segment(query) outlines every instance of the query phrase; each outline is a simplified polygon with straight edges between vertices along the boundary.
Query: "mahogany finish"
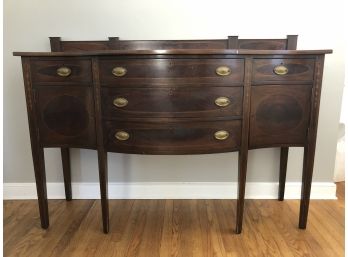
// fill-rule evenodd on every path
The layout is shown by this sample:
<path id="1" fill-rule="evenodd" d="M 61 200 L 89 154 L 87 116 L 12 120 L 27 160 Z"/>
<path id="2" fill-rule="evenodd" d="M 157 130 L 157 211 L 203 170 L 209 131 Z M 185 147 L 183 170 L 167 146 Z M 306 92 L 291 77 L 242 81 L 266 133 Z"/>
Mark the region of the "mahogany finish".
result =
<path id="1" fill-rule="evenodd" d="M 286 39 L 240 39 L 236 36 L 231 36 L 224 40 L 120 40 L 114 36 L 107 41 L 62 41 L 57 37 L 50 38 L 52 53 L 13 53 L 22 56 L 24 81 L 32 149 L 42 228 L 47 228 L 49 224 L 43 147 L 61 147 L 66 199 L 71 200 L 71 177 L 69 147 L 97 149 L 98 159 L 103 225 L 103 232 L 109 232 L 107 152 L 146 154 L 201 154 L 239 151 L 236 233 L 242 232 L 245 188 L 248 156 L 248 149 L 277 146 L 281 148 L 279 183 L 279 200 L 283 200 L 284 195 L 288 150 L 288 146 L 303 146 L 305 150 L 299 228 L 306 227 L 313 167 L 324 55 L 332 50 L 296 50 L 297 36 L 290 36 Z"/>
<path id="2" fill-rule="evenodd" d="M 32 79 L 34 83 L 39 83 L 45 85 L 51 85 L 54 83 L 58 83 L 58 85 L 76 83 L 80 85 L 92 84 L 91 63 L 90 59 L 82 58 L 76 57 L 78 58 L 54 58 L 36 59 L 30 60 L 31 64 L 32 74 Z M 71 75 L 64 77 L 57 75 L 57 69 L 65 66 L 71 68 Z"/>
<path id="3" fill-rule="evenodd" d="M 309 119 L 311 94 L 312 87 L 309 85 L 263 85 L 261 86 L 253 86 L 251 90 L 250 132 L 249 146 L 252 148 L 282 145 L 302 146 L 306 143 L 307 137 L 307 131 Z"/>
<path id="4" fill-rule="evenodd" d="M 286 39 L 238 39 L 238 36 L 229 36 L 228 39 L 190 40 L 121 40 L 117 37 L 109 37 L 109 41 L 61 41 L 61 37 L 50 37 L 51 50 L 55 52 L 73 52 L 80 51 L 113 50 L 142 50 L 165 49 L 249 49 L 272 50 L 295 50 L 297 43 L 297 35 L 288 35 Z"/>
<path id="5" fill-rule="evenodd" d="M 189 121 L 175 122 L 173 118 L 173 122 L 151 122 L 151 120 L 144 119 L 133 122 L 129 122 L 109 121 L 104 124 L 105 146 L 108 151 L 126 153 L 149 154 L 197 154 L 225 152 L 237 151 L 240 145 L 241 125 L 240 120 L 227 121 L 201 122 L 193 122 Z M 230 134 L 226 140 L 218 140 L 214 138 L 214 133 L 221 130 L 227 131 Z M 121 141 L 115 138 L 115 134 L 119 131 L 126 131 L 129 135 L 129 140 Z"/>
<path id="6" fill-rule="evenodd" d="M 116 88 L 102 88 L 101 94 L 104 100 L 102 104 L 102 110 L 103 116 L 107 119 L 122 117 L 203 117 L 236 116 L 240 118 L 242 111 L 242 105 L 243 87 L 211 87 L 191 86 L 189 87 L 181 86 L 175 87 L 152 87 L 132 88 L 130 91 L 128 87 Z M 227 106 L 219 106 L 214 102 L 221 96 L 228 98 L 230 102 Z M 123 98 L 128 101 L 127 105 L 118 107 L 112 102 L 117 98 Z"/>
<path id="7" fill-rule="evenodd" d="M 62 163 L 63 171 L 64 183 L 66 199 L 68 201 L 72 200 L 72 196 L 71 179 L 71 170 L 70 153 L 69 148 L 61 148 Z"/>
<path id="8" fill-rule="evenodd" d="M 287 147 L 281 147 L 280 156 L 280 166 L 279 183 L 278 200 L 281 201 L 285 200 L 284 199 L 284 192 L 286 179 L 286 175 L 288 156 L 289 148 Z"/>
<path id="9" fill-rule="evenodd" d="M 174 83 L 183 86 L 193 83 L 198 84 L 202 83 L 235 84 L 242 85 L 244 73 L 244 59 L 193 59 L 189 58 L 179 59 L 164 59 L 154 59 L 150 58 L 146 59 L 117 59 L 108 57 L 110 58 L 101 58 L 100 63 L 100 77 L 102 85 L 107 84 L 110 86 L 119 86 L 125 84 L 134 84 L 138 86 L 140 82 L 143 86 L 147 84 L 151 86 L 155 84 L 166 85 Z M 228 66 L 231 70 L 231 74 L 227 76 L 220 76 L 216 74 L 216 68 L 221 66 Z M 112 72 L 114 67 L 124 67 L 127 71 L 125 75 L 121 77 L 114 76 Z"/>
<path id="10" fill-rule="evenodd" d="M 46 146 L 80 147 L 95 148 L 96 142 L 95 131 L 94 105 L 92 88 L 81 87 L 77 86 L 57 86 L 51 87 L 46 86 L 36 88 L 35 91 L 38 124 L 39 128 L 41 145 Z"/>
<path id="11" fill-rule="evenodd" d="M 279 59 L 277 57 L 272 59 L 255 59 L 253 65 L 253 78 L 252 78 L 254 82 L 273 81 L 313 81 L 314 65 L 316 59 L 287 59 L 283 58 Z M 274 73 L 274 68 L 278 65 L 285 65 L 288 69 L 288 73 L 280 76 Z"/>

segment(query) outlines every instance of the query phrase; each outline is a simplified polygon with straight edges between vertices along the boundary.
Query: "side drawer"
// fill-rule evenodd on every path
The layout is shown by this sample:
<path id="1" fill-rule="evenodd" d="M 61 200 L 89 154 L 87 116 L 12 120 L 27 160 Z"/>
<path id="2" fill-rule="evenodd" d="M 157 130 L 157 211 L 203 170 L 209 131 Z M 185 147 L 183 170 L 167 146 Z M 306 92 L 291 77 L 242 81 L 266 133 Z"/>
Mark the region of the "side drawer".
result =
<path id="1" fill-rule="evenodd" d="M 273 59 L 254 59 L 253 66 L 252 79 L 254 83 L 265 81 L 303 81 L 312 81 L 314 76 L 314 67 L 315 59 Z"/>
<path id="2" fill-rule="evenodd" d="M 172 87 L 168 88 L 158 87 L 156 88 L 102 88 L 102 106 L 103 116 L 108 119 L 121 116 L 132 117 L 136 116 L 141 117 L 199 117 L 240 116 L 242 109 L 242 103 L 243 87 Z"/>
<path id="3" fill-rule="evenodd" d="M 240 145 L 241 129 L 241 120 L 225 121 L 198 122 L 182 121 L 176 121 L 173 118 L 173 122 L 159 122 L 146 120 L 134 122 L 120 122 L 108 121 L 104 122 L 105 147 L 108 151 L 124 153 L 149 154 L 200 154 L 218 152 L 228 152 L 238 150 Z"/>
<path id="4" fill-rule="evenodd" d="M 156 59 L 126 59 L 102 58 L 100 61 L 100 78 L 102 85 L 107 84 L 113 86 L 124 84 L 144 84 L 191 83 L 217 83 L 242 84 L 244 73 L 244 59 Z"/>
<path id="5" fill-rule="evenodd" d="M 65 83 L 67 84 L 78 83 L 81 85 L 82 82 L 87 84 L 92 83 L 91 60 L 84 58 L 60 58 L 51 58 L 35 59 L 31 59 L 31 69 L 32 79 L 34 83 L 42 83 L 42 85 L 47 85 L 52 84 L 57 82 L 61 85 Z"/>

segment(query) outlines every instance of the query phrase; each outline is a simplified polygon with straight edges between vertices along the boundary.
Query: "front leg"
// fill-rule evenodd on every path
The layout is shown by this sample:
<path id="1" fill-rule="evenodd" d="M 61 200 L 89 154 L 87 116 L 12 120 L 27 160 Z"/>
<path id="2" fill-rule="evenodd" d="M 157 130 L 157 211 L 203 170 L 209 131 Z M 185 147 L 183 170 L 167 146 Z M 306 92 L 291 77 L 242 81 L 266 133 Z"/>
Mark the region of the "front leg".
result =
<path id="1" fill-rule="evenodd" d="M 61 148 L 62 165 L 63 169 L 64 182 L 66 199 L 68 201 L 72 200 L 71 178 L 71 172 L 70 153 L 69 148 Z"/>
<path id="2" fill-rule="evenodd" d="M 280 156 L 280 160 L 279 179 L 279 184 L 278 199 L 279 201 L 283 201 L 284 199 L 285 186 L 287 169 L 288 155 L 289 147 L 281 147 Z"/>
<path id="3" fill-rule="evenodd" d="M 32 143 L 32 152 L 34 167 L 35 176 L 37 192 L 39 208 L 40 215 L 41 225 L 42 228 L 47 229 L 49 226 L 49 221 L 48 202 L 47 198 L 46 177 L 45 171 L 44 154 L 44 149 L 37 144 L 33 142 Z"/>
<path id="4" fill-rule="evenodd" d="M 243 216 L 244 207 L 245 189 L 246 182 L 247 162 L 248 152 L 247 150 L 243 152 L 239 150 L 238 171 L 238 189 L 237 210 L 237 214 L 236 229 L 236 233 L 239 234 L 242 232 Z"/>
<path id="5" fill-rule="evenodd" d="M 103 231 L 104 233 L 108 233 L 109 229 L 109 218 L 108 197 L 108 177 L 107 156 L 107 152 L 103 149 L 99 149 L 98 152 L 99 175 L 100 184 L 101 202 L 102 211 L 103 227 Z"/>
<path id="6" fill-rule="evenodd" d="M 302 180 L 301 199 L 300 206 L 299 227 L 301 229 L 305 229 L 307 224 L 307 220 L 309 208 L 310 196 L 312 179 L 313 169 L 314 164 L 315 146 L 306 146 L 304 149 L 303 169 Z"/>

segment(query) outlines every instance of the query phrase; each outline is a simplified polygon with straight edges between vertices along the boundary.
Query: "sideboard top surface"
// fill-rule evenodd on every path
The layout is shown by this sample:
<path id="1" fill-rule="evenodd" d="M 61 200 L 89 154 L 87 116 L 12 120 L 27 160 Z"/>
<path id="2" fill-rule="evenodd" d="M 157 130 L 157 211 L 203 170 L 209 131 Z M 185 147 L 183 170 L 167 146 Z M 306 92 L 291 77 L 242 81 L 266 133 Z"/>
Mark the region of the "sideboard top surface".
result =
<path id="1" fill-rule="evenodd" d="M 57 52 L 14 52 L 13 55 L 16 56 L 31 56 L 35 57 L 46 56 L 51 57 L 58 56 L 102 56 L 125 55 L 205 55 L 209 54 L 222 55 L 309 55 L 328 54 L 332 53 L 332 49 L 316 50 L 263 50 L 229 49 L 168 49 L 164 50 L 105 50 L 91 51 Z"/>

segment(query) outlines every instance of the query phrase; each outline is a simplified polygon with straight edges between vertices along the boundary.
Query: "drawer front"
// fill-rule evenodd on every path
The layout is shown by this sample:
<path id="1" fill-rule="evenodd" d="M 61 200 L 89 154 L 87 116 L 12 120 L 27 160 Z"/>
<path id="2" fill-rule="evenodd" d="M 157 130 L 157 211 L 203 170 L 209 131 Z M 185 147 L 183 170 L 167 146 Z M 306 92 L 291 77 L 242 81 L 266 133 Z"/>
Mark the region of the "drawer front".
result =
<path id="1" fill-rule="evenodd" d="M 32 79 L 34 83 L 43 83 L 43 85 L 47 85 L 58 82 L 59 84 L 70 83 L 79 83 L 81 86 L 81 83 L 92 83 L 91 61 L 89 59 L 69 58 L 61 59 L 63 58 L 48 58 L 50 59 L 31 60 L 31 67 Z"/>
<path id="2" fill-rule="evenodd" d="M 243 59 L 132 59 L 113 59 L 100 59 L 100 78 L 102 85 L 104 84 L 116 86 L 123 84 L 130 84 L 145 85 L 151 83 L 151 84 L 182 83 L 232 83 L 242 84 L 244 73 L 244 63 Z"/>
<path id="3" fill-rule="evenodd" d="M 250 134 L 249 141 L 251 148 L 255 148 L 267 146 L 288 145 L 302 145 L 306 142 L 307 136 L 307 129 L 309 125 L 309 120 L 311 96 L 311 85 L 265 85 L 263 86 L 253 86 L 251 92 Z"/>
<path id="4" fill-rule="evenodd" d="M 93 93 L 92 88 L 82 87 L 57 86 L 51 87 L 45 86 L 35 89 L 35 97 L 37 100 L 37 109 L 39 126 L 40 138 L 44 146 L 63 146 L 68 145 L 72 147 L 83 147 L 94 148 L 96 143 L 95 126 Z"/>
<path id="5" fill-rule="evenodd" d="M 253 82 L 268 81 L 312 81 L 314 74 L 314 59 L 255 59 L 253 62 L 253 75 L 252 73 Z"/>
<path id="6" fill-rule="evenodd" d="M 208 87 L 204 88 L 198 87 L 192 87 L 164 88 L 102 88 L 102 106 L 103 116 L 109 119 L 120 116 L 129 117 L 195 117 L 199 116 L 204 117 L 233 116 L 237 116 L 241 115 L 242 107 L 242 98 L 243 92 L 242 87 Z"/>
<path id="7" fill-rule="evenodd" d="M 149 154 L 192 154 L 220 152 L 228 152 L 238 150 L 240 145 L 241 129 L 241 123 L 239 119 L 232 121 L 195 122 L 182 121 L 180 122 L 151 122 L 147 121 L 139 122 L 120 122 L 106 121 L 104 124 L 105 146 L 108 151 L 126 153 Z M 225 132 L 229 133 L 226 139 L 227 134 Z"/>

